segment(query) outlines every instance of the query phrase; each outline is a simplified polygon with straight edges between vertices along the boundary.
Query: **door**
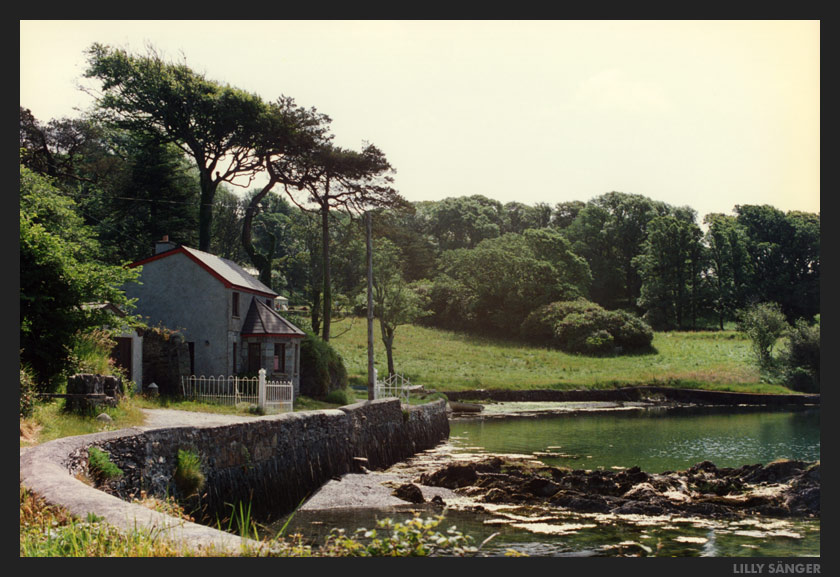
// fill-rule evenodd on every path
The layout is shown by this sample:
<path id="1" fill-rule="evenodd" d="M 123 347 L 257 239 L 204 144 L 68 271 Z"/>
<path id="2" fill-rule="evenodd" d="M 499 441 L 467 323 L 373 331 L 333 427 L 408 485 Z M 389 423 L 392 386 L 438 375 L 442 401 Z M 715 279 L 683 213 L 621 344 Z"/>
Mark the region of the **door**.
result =
<path id="1" fill-rule="evenodd" d="M 132 379 L 132 338 L 117 337 L 116 339 L 116 344 L 111 353 L 111 357 L 114 361 L 116 365 L 126 371 L 126 376 L 129 380 Z"/>
<path id="2" fill-rule="evenodd" d="M 261 345 L 258 341 L 257 343 L 248 343 L 248 374 L 256 374 L 262 366 L 261 359 Z"/>

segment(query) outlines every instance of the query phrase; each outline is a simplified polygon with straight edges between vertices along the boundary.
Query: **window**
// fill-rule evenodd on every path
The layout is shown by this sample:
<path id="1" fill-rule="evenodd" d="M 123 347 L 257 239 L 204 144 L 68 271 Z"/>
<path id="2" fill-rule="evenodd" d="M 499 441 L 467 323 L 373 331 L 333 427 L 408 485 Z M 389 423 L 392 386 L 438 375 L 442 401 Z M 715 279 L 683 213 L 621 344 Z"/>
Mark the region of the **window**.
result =
<path id="1" fill-rule="evenodd" d="M 232 292 L 232 317 L 240 317 L 239 296 L 239 292 Z"/>
<path id="2" fill-rule="evenodd" d="M 274 372 L 285 373 L 286 371 L 286 345 L 282 343 L 275 343 L 274 348 L 274 363 L 273 368 Z"/>
<path id="3" fill-rule="evenodd" d="M 232 372 L 232 374 L 236 375 L 237 369 L 237 344 L 235 341 L 233 344 Z"/>

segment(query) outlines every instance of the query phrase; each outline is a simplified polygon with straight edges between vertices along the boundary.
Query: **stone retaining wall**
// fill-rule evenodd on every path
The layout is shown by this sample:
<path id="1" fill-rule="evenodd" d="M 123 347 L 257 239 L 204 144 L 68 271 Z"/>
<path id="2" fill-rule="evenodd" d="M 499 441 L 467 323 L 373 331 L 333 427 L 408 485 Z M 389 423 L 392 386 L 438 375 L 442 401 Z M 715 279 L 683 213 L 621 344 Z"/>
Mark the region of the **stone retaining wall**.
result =
<path id="1" fill-rule="evenodd" d="M 189 500 L 187 510 L 201 510 L 209 521 L 223 519 L 231 513 L 230 504 L 251 503 L 251 516 L 264 521 L 290 512 L 305 498 L 331 478 L 359 470 L 360 462 L 370 469 L 385 468 L 416 453 L 433 447 L 449 436 L 449 424 L 443 399 L 424 405 L 402 407 L 397 399 L 358 403 L 338 409 L 284 414 L 259 418 L 248 422 L 220 426 L 153 429 L 140 434 L 108 439 L 92 443 L 103 449 L 124 472 L 123 477 L 103 487 L 107 492 L 128 500 L 142 489 L 155 496 L 175 495 L 183 500 L 172 480 L 180 448 L 199 454 L 206 483 L 202 494 Z M 71 471 L 85 470 L 87 451 L 87 447 L 71 456 Z"/>

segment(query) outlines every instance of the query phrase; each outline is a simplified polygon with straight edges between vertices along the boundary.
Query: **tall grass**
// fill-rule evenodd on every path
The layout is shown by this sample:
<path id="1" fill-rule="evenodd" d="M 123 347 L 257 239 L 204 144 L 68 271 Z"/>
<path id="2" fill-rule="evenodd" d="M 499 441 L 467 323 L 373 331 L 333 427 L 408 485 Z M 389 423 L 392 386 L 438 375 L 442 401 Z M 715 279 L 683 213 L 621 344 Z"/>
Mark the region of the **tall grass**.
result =
<path id="1" fill-rule="evenodd" d="M 195 551 L 178 546 L 167 540 L 162 540 L 151 530 L 140 530 L 122 532 L 91 515 L 84 520 L 75 518 L 62 508 L 48 505 L 44 500 L 20 486 L 20 557 L 179 557 L 196 555 Z"/>
<path id="2" fill-rule="evenodd" d="M 660 385 L 738 391 L 790 393 L 785 387 L 763 383 L 753 360 L 749 341 L 736 331 L 698 332 L 661 332 L 655 334 L 651 352 L 643 354 L 607 356 L 589 356 L 573 354 L 502 340 L 411 325 L 398 328 L 394 348 L 396 371 L 428 389 L 451 391 L 475 389 L 597 389 L 636 385 Z M 367 380 L 367 347 L 365 323 L 343 320 L 334 323 L 337 336 L 330 341 L 345 360 L 351 385 L 362 386 Z M 385 352 L 376 326 L 374 342 L 375 365 L 381 376 L 386 373 Z"/>

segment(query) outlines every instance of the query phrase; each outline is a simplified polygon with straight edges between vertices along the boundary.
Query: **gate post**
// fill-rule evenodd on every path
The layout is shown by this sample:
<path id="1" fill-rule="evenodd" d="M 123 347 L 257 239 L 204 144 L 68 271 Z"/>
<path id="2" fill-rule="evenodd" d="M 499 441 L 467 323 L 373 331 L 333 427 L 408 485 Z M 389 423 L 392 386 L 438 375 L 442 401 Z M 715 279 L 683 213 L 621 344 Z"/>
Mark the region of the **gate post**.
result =
<path id="1" fill-rule="evenodd" d="M 258 391 L 258 405 L 261 410 L 265 410 L 266 404 L 266 371 L 263 367 L 259 370 Z"/>

